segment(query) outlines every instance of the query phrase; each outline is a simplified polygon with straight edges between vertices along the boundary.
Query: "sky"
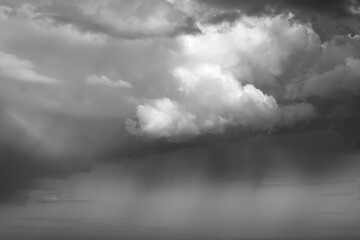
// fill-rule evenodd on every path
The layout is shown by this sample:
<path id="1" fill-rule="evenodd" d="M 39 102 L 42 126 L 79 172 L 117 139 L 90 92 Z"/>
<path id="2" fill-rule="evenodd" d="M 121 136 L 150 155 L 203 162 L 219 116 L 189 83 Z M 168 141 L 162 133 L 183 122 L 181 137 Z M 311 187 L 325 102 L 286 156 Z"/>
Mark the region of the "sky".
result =
<path id="1" fill-rule="evenodd" d="M 251 0 L 206 0 L 120 1 L 0 0 L 0 206 L 20 205 L 36 199 L 34 192 L 50 188 L 67 201 L 72 198 L 102 202 L 104 197 L 118 199 L 117 186 L 136 189 L 137 194 L 165 187 L 175 188 L 188 182 L 210 182 L 211 187 L 223 182 L 242 180 L 256 188 L 272 175 L 290 176 L 300 181 L 311 182 L 349 169 L 356 160 L 360 144 L 359 110 L 360 73 L 360 2 L 356 0 Z"/>

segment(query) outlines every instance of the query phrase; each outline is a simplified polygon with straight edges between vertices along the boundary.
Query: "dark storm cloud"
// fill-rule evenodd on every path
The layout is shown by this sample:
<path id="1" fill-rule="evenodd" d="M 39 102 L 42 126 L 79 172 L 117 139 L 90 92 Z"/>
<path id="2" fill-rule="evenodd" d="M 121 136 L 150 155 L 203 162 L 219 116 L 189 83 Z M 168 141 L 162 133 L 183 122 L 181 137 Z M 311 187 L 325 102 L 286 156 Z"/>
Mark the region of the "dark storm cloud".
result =
<path id="1" fill-rule="evenodd" d="M 166 138 L 154 139 L 129 136 L 126 142 L 119 144 L 114 135 L 105 146 L 99 156 L 99 164 L 107 162 L 122 164 L 120 178 L 131 178 L 146 189 L 169 183 L 199 181 L 210 182 L 215 184 L 240 180 L 259 186 L 278 168 L 289 166 L 294 169 L 305 182 L 318 182 L 325 176 L 347 167 L 355 159 L 347 159 L 343 157 L 352 152 L 358 152 L 354 147 L 354 137 L 344 135 L 346 129 L 334 129 L 335 118 L 328 117 L 324 114 L 308 122 L 288 128 L 283 128 L 276 132 L 267 134 L 257 131 L 249 132 L 247 128 L 236 127 L 229 127 L 227 131 L 221 135 L 217 134 L 206 134 L 179 141 L 170 141 Z"/>
<path id="2" fill-rule="evenodd" d="M 260 135 L 256 137 L 250 137 L 246 139 L 224 139 L 214 138 L 192 146 L 181 144 L 171 144 L 164 142 L 160 149 L 153 144 L 152 150 L 141 156 L 121 160 L 121 170 L 118 177 L 125 180 L 132 179 L 146 190 L 163 185 L 187 182 L 202 182 L 216 184 L 241 181 L 259 186 L 275 173 L 277 169 L 288 167 L 294 171 L 305 182 L 314 182 L 321 181 L 323 177 L 347 167 L 353 160 L 342 157 L 349 153 L 349 148 L 342 148 L 336 143 L 328 140 L 329 136 L 323 133 L 305 132 L 300 133 L 271 136 Z"/>
<path id="3" fill-rule="evenodd" d="M 309 101 L 316 105 L 319 113 L 324 117 L 325 121 L 322 126 L 326 126 L 328 131 L 336 138 L 341 142 L 345 143 L 357 149 L 360 147 L 360 129 L 359 125 L 360 117 L 360 108 L 358 103 L 360 100 L 358 94 L 352 94 L 344 91 L 342 95 L 336 95 L 331 98 L 323 99 L 315 97 L 310 98 Z"/>
<path id="4" fill-rule="evenodd" d="M 58 72 L 60 79 L 68 80 L 70 84 L 54 86 L 25 84 L 1 79 L 1 96 L 9 102 L 16 102 L 21 108 L 5 105 L 0 109 L 0 201 L 22 198 L 21 191 L 35 187 L 38 179 L 61 177 L 65 178 L 74 173 L 91 170 L 94 165 L 109 162 L 125 165 L 123 174 L 131 173 L 144 184 L 158 184 L 174 177 L 186 179 L 190 174 L 203 176 L 205 180 L 218 182 L 234 179 L 244 179 L 258 183 L 274 168 L 290 164 L 307 179 L 318 177 L 346 163 L 339 155 L 359 144 L 359 129 L 360 111 L 357 105 L 359 90 L 359 38 L 344 36 L 332 37 L 340 32 L 345 34 L 354 28 L 347 29 L 349 16 L 353 16 L 346 1 L 201 1 L 203 6 L 217 8 L 206 23 L 232 22 L 236 26 L 216 33 L 207 30 L 195 13 L 184 11 L 167 2 L 130 1 L 101 6 L 102 2 L 94 0 L 95 5 L 85 5 L 91 2 L 28 2 L 31 4 L 8 4 L 11 8 L 2 8 L 0 27 L 4 28 L 1 46 L 6 54 L 2 54 L 2 71 L 9 75 L 9 66 L 28 61 L 26 69 L 42 68 L 40 72 Z M 110 81 L 128 81 L 127 90 L 132 91 L 127 95 L 123 88 L 113 88 L 95 85 L 87 86 L 86 81 L 90 75 Z M 297 19 L 305 16 L 308 12 L 310 19 L 329 41 L 321 42 L 312 27 Z M 328 22 L 339 20 L 345 29 L 331 31 L 324 29 Z M 88 34 L 115 39 L 142 40 L 148 41 L 94 41 Z M 249 26 L 246 22 L 237 24 L 245 12 L 253 18 L 247 18 L 253 25 Z M 276 15 L 289 10 L 298 15 L 295 19 L 286 14 Z M 85 80 L 83 84 L 71 84 L 71 79 Z"/>
<path id="5" fill-rule="evenodd" d="M 42 121 L 42 126 L 43 130 L 39 133 L 40 137 L 34 131 L 34 127 L 26 114 L 18 115 L 9 104 L 2 104 L 0 110 L 0 204 L 5 202 L 22 203 L 27 200 L 27 193 L 29 189 L 34 189 L 39 188 L 38 180 L 47 179 L 66 178 L 72 174 L 91 170 L 97 156 L 97 149 L 105 146 L 101 143 L 113 134 L 122 135 L 117 130 L 118 123 L 113 120 L 89 120 L 56 113 L 42 113 L 35 110 L 35 114 L 40 116 L 36 121 Z"/>
<path id="6" fill-rule="evenodd" d="M 306 0 L 291 0 L 287 1 L 283 1 L 282 5 L 289 7 L 290 9 L 292 8 L 302 10 L 308 10 L 320 13 L 321 14 L 327 15 L 331 17 L 347 17 L 352 15 L 352 13 L 350 9 L 350 7 L 354 5 L 356 6 L 360 3 L 359 2 L 358 0 L 353 1 L 345 0 L 332 0 L 328 1 L 324 0 L 323 1 L 319 0 L 318 1 Z"/>
<path id="7" fill-rule="evenodd" d="M 318 1 L 310 0 L 256 0 L 252 1 L 240 0 L 200 0 L 201 3 L 206 4 L 225 9 L 239 9 L 245 13 L 251 15 L 255 15 L 263 13 L 269 11 L 271 7 L 280 8 L 274 10 L 301 10 L 312 11 L 333 17 L 344 17 L 351 16 L 352 13 L 349 7 L 360 3 L 358 1 L 338 0 L 316 0 Z"/>
<path id="8" fill-rule="evenodd" d="M 240 127 L 235 128 L 231 127 L 222 135 L 214 134 L 208 134 L 189 138 L 185 141 L 171 141 L 165 138 L 158 139 L 137 137 L 126 135 L 124 127 L 121 123 L 121 119 L 94 119 L 78 118 L 61 114 L 46 115 L 46 118 L 51 118 L 49 125 L 41 140 L 35 138 L 9 116 L 3 107 L 0 128 L 1 133 L 0 164 L 1 182 L 0 187 L 1 193 L 0 198 L 1 202 L 9 201 L 16 202 L 26 201 L 26 193 L 29 189 L 39 187 L 36 183 L 38 179 L 66 178 L 75 173 L 91 171 L 94 166 L 109 162 L 122 165 L 119 178 L 131 178 L 146 189 L 166 183 L 181 181 L 191 181 L 192 177 L 200 176 L 200 180 L 217 183 L 229 181 L 242 180 L 249 181 L 258 184 L 271 173 L 271 169 L 288 164 L 293 165 L 307 180 L 316 179 L 340 165 L 346 166 L 346 161 L 336 157 L 342 153 L 348 151 L 349 147 L 330 138 L 325 134 L 331 122 L 327 119 L 315 119 L 308 123 L 270 134 L 248 130 Z M 48 150 L 51 145 L 45 146 L 56 140 L 55 146 L 66 144 L 62 151 Z M 277 161 L 279 157 L 287 162 Z"/>
<path id="9" fill-rule="evenodd" d="M 216 15 L 209 18 L 208 21 L 209 24 L 215 24 L 225 22 L 233 22 L 241 16 L 241 13 L 240 13 L 236 11 L 231 11 L 233 12 L 227 12 L 216 14 Z"/>
<path id="10" fill-rule="evenodd" d="M 10 200 L 15 197 L 19 194 L 18 190 L 25 187 L 29 184 L 28 180 L 33 173 L 32 173 L 31 169 L 27 166 L 30 161 L 34 161 L 34 159 L 29 159 L 32 158 L 28 156 L 30 149 L 23 149 L 20 143 L 16 143 L 16 136 L 21 138 L 19 140 L 24 138 L 22 134 L 11 131 L 11 129 L 5 121 L 4 116 L 3 106 L 0 106 L 0 150 L 0 203 L 6 200 Z M 28 159 L 30 160 L 23 160 Z"/>
<path id="11" fill-rule="evenodd" d="M 216 13 L 208 18 L 208 23 L 213 24 L 224 22 L 232 22 L 239 18 L 242 14 L 253 15 L 271 15 L 291 11 L 300 21 L 311 22 L 315 30 L 323 41 L 330 40 L 334 35 L 353 34 L 357 34 L 359 31 L 359 18 L 358 13 L 355 13 L 354 9 L 358 9 L 359 5 L 359 1 L 343 0 L 332 0 L 328 1 L 324 0 L 319 0 L 315 1 L 309 0 L 257 0 L 253 1 L 239 0 L 227 0 L 223 1 L 211 0 L 199 0 L 203 4 L 224 10 L 225 12 Z"/>
<path id="12" fill-rule="evenodd" d="M 26 134 L 26 132 L 14 125 L 11 118 L 8 117 L 4 107 L 4 104 L 0 108 L 0 203 L 7 201 L 11 201 L 20 202 L 26 199 L 25 189 L 34 187 L 34 178 L 39 176 L 40 169 L 37 164 L 41 161 L 37 149 L 37 143 Z"/>

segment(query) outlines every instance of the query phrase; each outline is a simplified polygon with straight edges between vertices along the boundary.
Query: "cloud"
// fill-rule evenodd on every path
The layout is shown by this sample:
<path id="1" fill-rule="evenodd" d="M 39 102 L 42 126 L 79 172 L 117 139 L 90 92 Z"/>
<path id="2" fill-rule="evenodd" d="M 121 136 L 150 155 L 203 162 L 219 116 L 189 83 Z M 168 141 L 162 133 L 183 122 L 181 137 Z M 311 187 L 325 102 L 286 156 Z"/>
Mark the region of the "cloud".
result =
<path id="1" fill-rule="evenodd" d="M 122 138 L 122 132 L 119 126 L 119 119 L 96 119 L 80 118 L 70 114 L 59 113 L 46 111 L 40 111 L 31 107 L 17 106 L 0 100 L 0 205 L 9 201 L 13 203 L 21 203 L 27 200 L 27 193 L 29 189 L 35 189 L 39 188 L 38 179 L 48 179 L 65 178 L 72 174 L 90 170 L 99 153 L 110 144 L 106 141 L 109 137 L 116 136 L 117 141 Z M 119 145 L 119 140 L 115 143 Z"/>
<path id="2" fill-rule="evenodd" d="M 186 107 L 167 98 L 154 100 L 150 103 L 137 106 L 137 111 L 136 115 L 138 123 L 131 119 L 127 121 L 127 128 L 131 133 L 139 135 L 146 135 L 154 137 L 176 137 L 197 135 L 209 132 L 222 133 L 227 126 L 243 126 L 255 130 L 271 130 L 277 127 L 292 126 L 299 121 L 308 120 L 314 116 L 314 110 L 312 106 L 308 104 L 296 104 L 289 106 L 279 107 L 273 97 L 264 95 L 261 91 L 253 87 L 253 85 L 239 86 L 233 89 L 229 88 L 226 90 L 233 91 L 233 96 L 231 92 L 227 94 L 225 89 L 218 89 L 216 85 L 210 90 L 204 90 L 202 87 L 195 90 L 190 98 L 197 98 L 191 102 L 186 103 Z M 203 95 L 201 91 L 206 91 Z"/>
<path id="3" fill-rule="evenodd" d="M 360 14 L 360 2 L 356 0 L 350 0 L 349 3 L 350 3 L 349 6 L 349 10 L 352 14 L 356 15 Z"/>
<path id="4" fill-rule="evenodd" d="M 58 80 L 38 74 L 34 69 L 35 68 L 34 64 L 30 61 L 21 59 L 14 55 L 3 52 L 0 52 L 0 75 L 5 78 L 15 79 L 16 80 L 32 82 L 47 83 L 54 83 L 58 82 Z"/>
<path id="5" fill-rule="evenodd" d="M 265 94 L 249 82 L 254 82 L 260 85 L 277 85 L 276 78 L 284 73 L 287 62 L 297 52 L 303 50 L 308 51 L 309 46 L 306 40 L 311 38 L 312 31 L 308 27 L 298 24 L 291 24 L 288 16 L 280 16 L 272 18 L 247 18 L 225 31 L 218 31 L 209 27 L 202 28 L 204 35 L 192 36 L 186 36 L 179 38 L 184 59 L 183 65 L 172 69 L 174 79 L 178 86 L 177 92 L 181 96 L 177 100 L 166 98 L 158 99 L 143 105 L 138 105 L 136 116 L 139 122 L 128 121 L 128 126 L 131 132 L 159 137 L 166 137 L 186 135 L 197 135 L 208 132 L 223 132 L 226 127 L 239 126 L 255 130 L 273 130 L 279 127 L 292 126 L 297 122 L 309 119 L 314 116 L 314 108 L 306 103 L 295 104 L 280 106 L 274 97 Z"/>
<path id="6" fill-rule="evenodd" d="M 136 122 L 132 120 L 127 120 L 127 128 L 131 133 L 136 134 L 140 134 L 144 133 L 158 137 L 169 137 L 178 135 L 191 134 L 196 134 L 199 132 L 198 128 L 194 122 L 197 117 L 193 114 L 188 112 L 181 106 L 177 103 L 167 98 L 158 99 L 149 104 L 137 106 L 137 116 L 139 120 L 140 129 L 141 130 L 137 129 Z"/>
<path id="7" fill-rule="evenodd" d="M 164 163 L 177 156 L 176 167 L 184 158 L 194 160 L 202 157 L 199 169 L 207 169 L 211 176 L 226 176 L 229 169 L 242 170 L 225 163 L 231 154 L 235 162 L 254 161 L 254 168 L 264 169 L 267 161 L 235 151 L 249 138 L 267 135 L 270 145 L 282 138 L 285 145 L 289 142 L 286 136 L 293 133 L 295 141 L 289 144 L 299 148 L 312 144 L 309 154 L 331 136 L 341 136 L 336 144 L 358 141 L 359 131 L 358 86 L 360 50 L 359 36 L 347 36 L 349 25 L 354 33 L 357 28 L 357 20 L 346 14 L 339 18 L 316 7 L 312 7 L 318 22 L 300 19 L 299 11 L 305 12 L 306 6 L 314 4 L 307 1 L 297 8 L 281 8 L 285 13 L 262 8 L 262 1 L 246 1 L 248 5 L 261 3 L 258 9 L 247 15 L 238 7 L 217 7 L 211 3 L 199 4 L 194 1 L 165 1 L 161 2 L 135 1 L 79 1 L 73 2 L 45 1 L 7 1 L 0 7 L 1 55 L 0 74 L 3 79 L 14 79 L 22 81 L 1 81 L 0 97 L 8 106 L 7 110 L 0 112 L 0 201 L 14 195 L 40 178 L 66 177 L 74 172 L 89 171 L 97 162 L 144 160 L 144 171 L 140 171 L 139 178 L 144 177 L 156 158 L 164 157 Z M 328 165 L 324 159 L 304 158 L 296 160 L 296 164 L 308 166 L 309 171 Z M 68 84 L 33 84 L 32 82 L 52 82 L 48 80 L 64 79 Z M 329 24 L 330 18 L 333 23 L 346 23 L 341 31 Z M 324 30 L 328 35 L 323 40 L 318 29 Z M 314 131 L 325 135 L 319 138 L 312 137 Z M 304 132 L 310 133 L 304 140 L 298 140 Z M 325 144 L 325 151 L 336 149 Z M 255 143 L 253 152 L 261 154 Z M 134 161 L 130 168 L 136 165 L 139 161 Z M 131 90 L 118 92 L 120 88 Z M 197 168 L 189 163 L 189 169 Z M 278 1 L 291 6 L 295 4 Z"/>
<path id="8" fill-rule="evenodd" d="M 93 38 L 94 41 L 103 42 L 103 38 L 128 40 L 175 36 L 181 34 L 194 34 L 199 32 L 193 19 L 174 7 L 169 3 L 165 1 L 156 1 L 149 3 L 146 1 L 136 1 L 136 2 L 124 0 L 125 1 L 104 1 L 100 3 L 96 1 L 80 1 L 75 4 L 73 3 L 52 1 L 47 4 L 39 3 L 21 3 L 16 6 L 9 7 L 7 6 L 2 7 L 2 16 L 9 18 L 16 18 L 29 20 L 41 27 L 57 31 L 62 31 L 69 35 L 83 35 L 87 38 Z"/>
<path id="9" fill-rule="evenodd" d="M 128 82 L 124 81 L 120 79 L 116 81 L 114 81 L 110 80 L 107 76 L 103 75 L 99 76 L 95 75 L 89 75 L 87 78 L 86 83 L 90 85 L 103 85 L 111 87 L 120 88 L 132 88 L 132 85 Z"/>
<path id="10" fill-rule="evenodd" d="M 297 77 L 290 81 L 285 82 L 285 96 L 290 99 L 295 98 L 305 98 L 313 96 L 320 96 L 325 99 L 335 96 L 342 92 L 346 92 L 356 94 L 360 91 L 360 87 L 358 82 L 359 72 L 358 70 L 359 66 L 360 50 L 359 52 L 360 40 L 359 36 L 337 36 L 330 41 L 323 43 L 318 50 L 313 52 L 312 59 L 308 59 L 308 69 L 303 66 L 299 69 Z M 301 64 L 304 59 L 299 57 L 297 65 Z"/>
<path id="11" fill-rule="evenodd" d="M 64 4 L 59 7 L 61 12 L 57 11 L 57 6 L 51 9 L 55 10 L 52 18 L 59 24 L 71 24 L 82 31 L 89 32 L 100 33 L 105 34 L 115 39 L 140 39 L 156 37 L 170 37 L 185 33 L 197 33 L 198 31 L 192 18 L 186 15 L 180 11 L 172 7 L 172 5 L 164 1 L 157 1 L 150 3 L 143 1 L 134 2 L 132 1 L 108 1 L 101 3 L 94 1 L 81 4 L 78 9 L 70 5 Z M 76 14 L 68 14 L 60 9 L 67 9 Z M 126 3 L 126 8 L 123 7 Z"/>
<path id="12" fill-rule="evenodd" d="M 260 0 L 249 1 L 227 0 L 200 0 L 201 3 L 210 5 L 215 6 L 219 8 L 230 9 L 239 9 L 246 14 L 255 15 L 271 10 L 269 8 L 273 7 L 278 8 L 283 11 L 286 9 L 291 10 L 313 11 L 318 13 L 335 17 L 343 17 L 351 15 L 355 12 L 354 11 L 359 4 L 357 0 L 353 1 L 345 0 L 331 0 L 323 1 L 301 0 L 280 0 L 276 1 Z"/>
<path id="13" fill-rule="evenodd" d="M 304 94 L 309 95 L 313 95 L 328 96 L 337 92 L 344 91 L 352 92 L 356 94 L 360 89 L 360 59 L 355 59 L 350 57 L 345 59 L 345 65 L 338 65 L 333 69 L 322 74 L 317 74 L 312 76 L 304 82 Z"/>
<path id="14" fill-rule="evenodd" d="M 272 17 L 244 17 L 234 24 L 214 27 L 204 25 L 201 30 L 207 33 L 199 36 L 186 36 L 181 39 L 184 50 L 188 56 L 189 61 L 201 61 L 206 63 L 219 65 L 224 72 L 229 72 L 239 81 L 243 83 L 251 83 L 258 87 L 265 86 L 274 86 L 279 84 L 278 78 L 283 75 L 288 71 L 293 71 L 291 64 L 296 64 L 299 62 L 306 64 L 305 58 L 310 56 L 319 51 L 321 43 L 317 35 L 309 25 L 293 22 L 293 14 L 284 14 Z"/>
<path id="15" fill-rule="evenodd" d="M 357 11 L 359 4 L 359 0 L 333 0 L 329 1 L 293 0 L 266 0 L 244 1 L 230 0 L 220 1 L 216 0 L 204 1 L 198 1 L 201 14 L 203 22 L 211 24 L 220 24 L 226 22 L 232 23 L 240 19 L 243 15 L 256 16 L 268 15 L 271 16 L 291 12 L 295 15 L 296 19 L 306 23 L 311 23 L 315 31 L 318 33 L 321 40 L 326 42 L 336 35 L 353 34 L 357 34 L 359 30 Z"/>
<path id="16" fill-rule="evenodd" d="M 27 28 L 31 28 L 32 34 L 36 33 L 37 34 L 41 33 L 49 35 L 57 35 L 57 37 L 63 38 L 72 43 L 76 43 L 78 42 L 90 44 L 103 44 L 107 39 L 106 35 L 100 33 L 81 31 L 75 26 L 71 24 L 57 24 L 55 20 L 52 17 L 52 12 L 44 6 L 48 6 L 41 3 L 29 3 L 20 1 L 13 5 L 8 3 L 9 6 L 4 5 L 0 7 L 0 19 L 16 28 L 20 28 L 24 25 L 27 25 Z M 49 6 L 53 6 L 54 2 L 49 2 Z"/>
<path id="17" fill-rule="evenodd" d="M 343 17 L 350 16 L 353 14 L 352 9 L 358 5 L 360 1 L 354 0 L 341 0 L 319 1 L 315 1 L 307 0 L 303 1 L 299 0 L 291 0 L 289 1 L 283 1 L 282 5 L 283 4 L 288 7 L 302 10 L 306 10 L 313 11 L 317 12 L 321 14 L 328 15 L 335 17 Z"/>
<path id="18" fill-rule="evenodd" d="M 127 117 L 134 112 L 134 106 L 130 105 L 123 99 L 129 97 L 130 91 L 119 93 L 115 87 L 94 87 L 83 82 L 89 74 L 104 75 L 114 81 L 125 80 L 134 86 L 135 92 L 131 91 L 135 98 L 155 95 L 160 87 L 165 85 L 168 66 L 172 65 L 174 52 L 177 43 L 170 38 L 150 38 L 143 41 L 115 41 L 106 37 L 104 41 L 96 41 L 96 37 L 101 35 L 80 31 L 70 24 L 62 24 L 52 25 L 50 20 L 42 18 L 27 19 L 24 15 L 11 15 L 6 19 L 0 18 L 0 28 L 3 35 L 0 45 L 3 50 L 20 58 L 31 60 L 37 73 L 67 82 L 66 84 L 47 86 L 41 84 L 33 85 L 18 81 L 2 83 L 4 87 L 0 89 L 2 97 L 23 104 L 31 104 L 35 105 L 55 103 L 57 111 L 68 112 L 79 115 L 114 116 Z M 35 14 L 42 9 L 58 2 L 54 1 L 47 4 L 36 2 L 28 2 L 28 5 L 35 5 L 36 9 L 26 8 L 30 15 Z M 8 2 L 12 9 L 24 8 L 21 1 L 16 2 Z M 81 5 L 79 1 L 76 6 Z"/>

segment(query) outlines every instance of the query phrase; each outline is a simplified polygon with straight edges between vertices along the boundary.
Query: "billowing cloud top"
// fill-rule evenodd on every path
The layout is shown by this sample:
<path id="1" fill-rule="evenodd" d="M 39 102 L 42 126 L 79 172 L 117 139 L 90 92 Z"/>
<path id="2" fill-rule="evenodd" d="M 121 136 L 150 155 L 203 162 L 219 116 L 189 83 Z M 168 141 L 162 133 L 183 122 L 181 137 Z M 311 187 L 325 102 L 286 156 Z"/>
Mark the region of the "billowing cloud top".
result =
<path id="1" fill-rule="evenodd" d="M 360 88 L 360 48 L 359 1 L 325 1 L 283 0 L 265 1 L 197 1 L 193 0 L 181 1 L 91 1 L 12 1 L 0 0 L 0 153 L 2 157 L 0 171 L 0 190 L 8 187 L 1 182 L 12 182 L 10 189 L 17 189 L 40 176 L 58 176 L 89 169 L 94 162 L 136 157 L 212 142 L 215 138 L 230 139 L 259 134 L 270 136 L 295 134 L 300 131 L 322 133 L 353 145 L 359 143 L 357 122 L 360 116 L 357 105 Z M 14 170 L 16 177 L 3 174 Z M 7 194 L 0 194 L 0 199 L 11 195 L 9 189 Z M 12 159 L 17 159 L 25 164 L 15 164 Z M 25 169 L 31 169 L 31 174 L 24 174 Z"/>

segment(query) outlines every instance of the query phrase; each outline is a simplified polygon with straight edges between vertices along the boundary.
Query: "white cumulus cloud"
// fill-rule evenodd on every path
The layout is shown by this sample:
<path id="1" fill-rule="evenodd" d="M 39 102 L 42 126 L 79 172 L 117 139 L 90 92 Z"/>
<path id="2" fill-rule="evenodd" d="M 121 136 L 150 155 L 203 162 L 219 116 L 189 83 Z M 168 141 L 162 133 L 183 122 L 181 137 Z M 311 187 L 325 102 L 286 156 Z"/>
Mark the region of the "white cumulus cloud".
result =
<path id="1" fill-rule="evenodd" d="M 154 100 L 150 103 L 142 105 L 137 105 L 137 115 L 139 119 L 138 126 L 136 122 L 130 119 L 127 122 L 127 128 L 131 133 L 136 134 L 140 134 L 145 133 L 153 136 L 160 137 L 167 137 L 183 135 L 188 134 L 199 134 L 199 128 L 196 123 L 196 116 L 192 113 L 187 111 L 184 107 L 177 103 L 167 98 Z"/>
<path id="2" fill-rule="evenodd" d="M 127 121 L 130 132 L 158 137 L 175 137 L 185 135 L 196 135 L 208 132 L 223 132 L 227 126 L 241 126 L 255 130 L 271 130 L 284 126 L 291 126 L 300 121 L 307 120 L 314 116 L 315 112 L 313 107 L 306 103 L 287 105 L 279 105 L 274 97 L 266 94 L 251 83 L 260 81 L 264 84 L 276 84 L 276 77 L 284 73 L 287 61 L 300 51 L 309 51 L 317 46 L 312 46 L 302 39 L 313 38 L 310 42 L 319 40 L 311 35 L 313 34 L 310 28 L 297 24 L 292 24 L 289 20 L 290 16 L 281 15 L 272 19 L 268 17 L 260 18 L 249 18 L 228 29 L 217 29 L 213 27 L 204 27 L 204 34 L 197 36 L 189 35 L 179 38 L 182 48 L 183 63 L 171 70 L 177 87 L 178 97 L 157 99 L 138 106 L 136 114 L 137 121 L 131 120 Z"/>

